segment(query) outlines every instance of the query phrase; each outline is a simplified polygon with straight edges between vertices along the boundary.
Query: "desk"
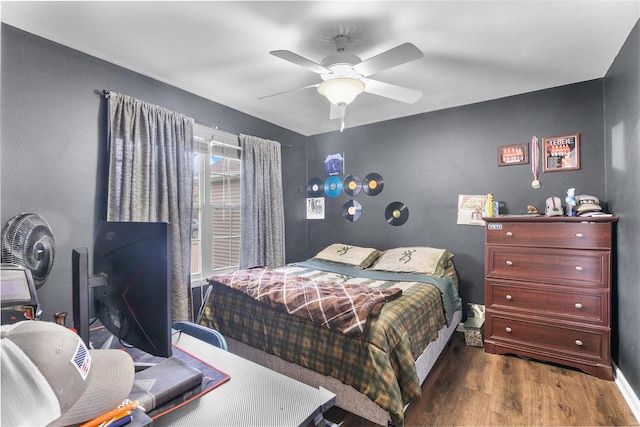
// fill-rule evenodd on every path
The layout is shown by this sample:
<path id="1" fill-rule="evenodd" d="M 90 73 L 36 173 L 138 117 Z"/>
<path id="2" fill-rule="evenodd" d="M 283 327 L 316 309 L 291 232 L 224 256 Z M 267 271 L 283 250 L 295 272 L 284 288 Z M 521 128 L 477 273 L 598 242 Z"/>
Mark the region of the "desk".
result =
<path id="1" fill-rule="evenodd" d="M 231 376 L 230 380 L 190 403 L 153 421 L 154 427 L 159 426 L 296 426 L 308 424 L 335 404 L 335 394 L 323 388 L 314 388 L 206 343 L 186 334 L 174 334 L 174 344 Z"/>

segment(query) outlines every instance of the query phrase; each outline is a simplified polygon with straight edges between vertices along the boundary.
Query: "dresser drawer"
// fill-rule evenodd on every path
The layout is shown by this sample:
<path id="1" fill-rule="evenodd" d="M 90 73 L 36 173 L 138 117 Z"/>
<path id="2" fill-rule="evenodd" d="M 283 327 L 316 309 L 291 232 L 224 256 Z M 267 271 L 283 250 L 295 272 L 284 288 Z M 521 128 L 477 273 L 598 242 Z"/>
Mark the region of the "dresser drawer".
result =
<path id="1" fill-rule="evenodd" d="M 558 287 L 515 282 L 507 283 L 499 281 L 487 280 L 485 288 L 486 308 L 502 311 L 516 311 L 545 318 L 555 318 L 575 322 L 585 322 L 605 326 L 609 324 L 609 291 L 575 289 L 567 288 L 559 289 Z"/>
<path id="2" fill-rule="evenodd" d="M 605 287 L 609 287 L 610 263 L 610 253 L 606 251 L 585 251 L 558 249 L 530 248 L 486 245 L 486 254 L 485 273 L 488 278 L 500 278 L 569 285 Z"/>
<path id="3" fill-rule="evenodd" d="M 486 323 L 486 331 L 487 339 L 497 342 L 501 341 L 528 347 L 546 353 L 564 354 L 565 356 L 585 358 L 609 364 L 608 353 L 609 331 L 596 329 L 574 329 L 560 325 L 546 324 L 514 318 L 508 318 L 495 315 L 488 315 Z"/>
<path id="4" fill-rule="evenodd" d="M 486 244 L 516 245 L 584 249 L 609 249 L 611 245 L 611 223 L 567 223 L 497 222 L 492 222 L 486 226 Z"/>

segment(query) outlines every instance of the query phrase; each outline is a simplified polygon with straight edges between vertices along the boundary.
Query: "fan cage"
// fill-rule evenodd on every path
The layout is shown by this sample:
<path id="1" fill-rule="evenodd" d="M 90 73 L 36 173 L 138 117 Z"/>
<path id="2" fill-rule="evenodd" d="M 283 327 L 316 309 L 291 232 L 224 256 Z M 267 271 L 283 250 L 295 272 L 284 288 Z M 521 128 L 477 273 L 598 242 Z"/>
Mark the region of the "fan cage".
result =
<path id="1" fill-rule="evenodd" d="M 27 213 L 18 215 L 9 220 L 2 233 L 2 251 L 1 256 L 2 262 L 17 265 L 31 271 L 36 288 L 41 287 L 45 282 L 52 269 L 55 256 L 55 242 L 48 223 L 35 213 Z"/>

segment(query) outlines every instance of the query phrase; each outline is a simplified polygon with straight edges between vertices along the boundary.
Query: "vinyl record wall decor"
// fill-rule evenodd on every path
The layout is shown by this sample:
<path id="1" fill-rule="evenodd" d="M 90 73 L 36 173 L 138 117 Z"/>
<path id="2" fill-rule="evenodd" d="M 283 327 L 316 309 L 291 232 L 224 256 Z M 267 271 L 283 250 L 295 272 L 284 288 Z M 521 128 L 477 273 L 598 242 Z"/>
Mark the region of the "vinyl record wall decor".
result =
<path id="1" fill-rule="evenodd" d="M 375 196 L 379 195 L 382 191 L 384 187 L 384 183 L 383 179 L 381 175 L 377 173 L 370 173 L 365 176 L 362 186 L 364 193 L 370 196 Z"/>
<path id="2" fill-rule="evenodd" d="M 404 203 L 396 201 L 398 202 L 393 202 L 388 205 L 385 211 L 385 215 L 386 221 L 390 224 L 395 226 L 399 226 L 405 224 L 409 217 L 409 209 Z"/>
<path id="3" fill-rule="evenodd" d="M 341 214 L 346 221 L 355 222 L 361 219 L 364 210 L 363 203 L 353 199 L 361 193 L 374 197 L 380 195 L 384 188 L 384 180 L 381 174 L 374 172 L 370 172 L 363 178 L 355 174 L 350 174 L 343 178 L 341 172 L 344 172 L 344 154 L 337 153 L 325 156 L 324 164 L 326 176 L 324 180 L 317 177 L 310 179 L 307 185 L 307 219 L 325 219 L 326 210 L 323 196 L 330 198 L 337 198 L 343 193 L 351 198 L 342 205 Z M 401 202 L 392 202 L 386 208 L 384 213 L 386 222 L 394 226 L 400 226 L 407 222 L 409 215 L 408 206 Z"/>
<path id="4" fill-rule="evenodd" d="M 324 193 L 329 197 L 336 197 L 340 195 L 342 191 L 343 185 L 342 181 L 340 177 L 336 175 L 327 178 L 324 183 Z"/>
<path id="5" fill-rule="evenodd" d="M 312 178 L 309 182 L 307 186 L 307 196 L 310 197 L 319 197 L 323 195 L 324 191 L 323 186 L 323 181 L 318 178 Z"/>
<path id="6" fill-rule="evenodd" d="M 346 177 L 343 183 L 343 188 L 346 195 L 352 196 L 356 196 L 362 189 L 362 181 L 360 177 L 356 175 L 350 175 Z"/>
<path id="7" fill-rule="evenodd" d="M 350 200 L 343 205 L 343 216 L 346 220 L 350 222 L 354 222 L 358 220 L 361 216 L 362 212 L 362 205 L 358 202 L 354 200 Z"/>

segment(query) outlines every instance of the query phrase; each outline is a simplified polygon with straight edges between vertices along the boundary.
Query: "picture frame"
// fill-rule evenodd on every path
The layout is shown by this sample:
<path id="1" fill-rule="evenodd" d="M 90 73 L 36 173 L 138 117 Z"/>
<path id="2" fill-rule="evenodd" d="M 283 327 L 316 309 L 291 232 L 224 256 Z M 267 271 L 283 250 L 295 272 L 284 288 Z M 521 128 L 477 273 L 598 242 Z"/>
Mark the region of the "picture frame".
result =
<path id="1" fill-rule="evenodd" d="M 325 201 L 324 197 L 317 197 L 313 198 L 306 198 L 307 206 L 307 219 L 310 220 L 321 219 L 325 219 Z"/>
<path id="2" fill-rule="evenodd" d="M 325 155 L 324 164 L 325 172 L 326 176 L 343 175 L 345 166 L 345 158 L 344 153 L 336 153 L 332 154 Z"/>
<path id="3" fill-rule="evenodd" d="M 542 144 L 543 172 L 549 172 L 568 171 L 581 169 L 580 142 L 580 133 L 544 138 Z"/>
<path id="4" fill-rule="evenodd" d="M 459 195 L 458 198 L 457 225 L 462 225 L 485 226 L 485 222 L 482 218 L 486 209 L 488 197 L 487 193 L 482 195 Z"/>
<path id="5" fill-rule="evenodd" d="M 520 144 L 516 144 L 500 146 L 498 148 L 498 166 L 507 166 L 527 164 L 529 163 L 529 143 L 522 143 Z"/>

